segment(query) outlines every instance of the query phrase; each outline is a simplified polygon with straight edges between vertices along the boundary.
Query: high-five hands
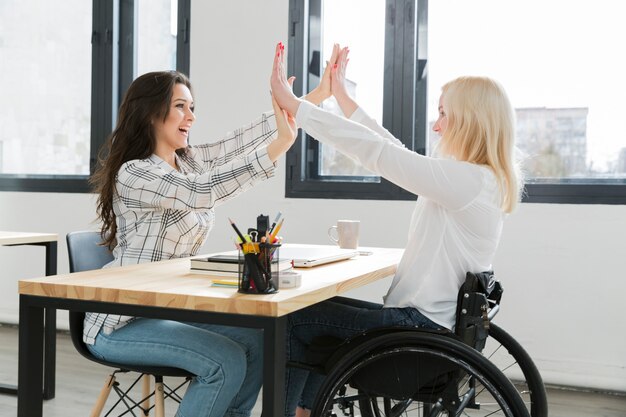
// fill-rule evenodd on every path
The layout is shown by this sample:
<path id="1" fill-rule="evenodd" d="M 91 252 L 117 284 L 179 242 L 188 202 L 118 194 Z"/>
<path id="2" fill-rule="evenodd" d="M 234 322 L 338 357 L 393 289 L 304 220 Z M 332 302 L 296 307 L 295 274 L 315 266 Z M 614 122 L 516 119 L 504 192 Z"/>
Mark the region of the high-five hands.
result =
<path id="1" fill-rule="evenodd" d="M 280 42 L 276 48 L 276 53 L 270 82 L 272 89 L 272 103 L 276 120 L 277 132 L 277 138 L 267 146 L 268 157 L 274 162 L 288 150 L 294 142 L 297 135 L 297 126 L 295 120 L 295 114 L 298 108 L 289 112 L 286 106 L 280 103 L 289 103 L 291 99 L 295 99 L 298 106 L 300 101 L 293 95 L 292 86 L 295 77 L 291 77 L 288 81 L 286 78 L 283 62 L 284 58 L 284 46 Z"/>
<path id="2" fill-rule="evenodd" d="M 349 96 L 346 85 L 346 71 L 349 60 L 349 47 L 340 48 L 338 44 L 334 45 L 333 54 L 336 48 L 338 52 L 335 63 L 332 67 L 331 76 L 331 92 L 337 101 L 345 116 L 350 117 L 358 107 L 358 104 Z"/>
<path id="3" fill-rule="evenodd" d="M 330 59 L 331 60 L 326 62 L 326 66 L 322 75 L 319 85 L 304 97 L 308 101 L 312 102 L 313 104 L 318 105 L 328 98 L 332 95 L 331 76 L 331 72 L 337 60 L 340 50 L 339 44 L 334 44 Z"/>
<path id="4" fill-rule="evenodd" d="M 294 117 L 300 104 L 300 99 L 296 97 L 293 93 L 291 85 L 286 76 L 286 71 L 284 65 L 284 46 L 281 41 L 276 47 L 272 71 L 270 79 L 270 84 L 273 98 L 281 109 L 285 110 L 290 116 Z M 291 77 L 291 84 L 296 77 Z"/>

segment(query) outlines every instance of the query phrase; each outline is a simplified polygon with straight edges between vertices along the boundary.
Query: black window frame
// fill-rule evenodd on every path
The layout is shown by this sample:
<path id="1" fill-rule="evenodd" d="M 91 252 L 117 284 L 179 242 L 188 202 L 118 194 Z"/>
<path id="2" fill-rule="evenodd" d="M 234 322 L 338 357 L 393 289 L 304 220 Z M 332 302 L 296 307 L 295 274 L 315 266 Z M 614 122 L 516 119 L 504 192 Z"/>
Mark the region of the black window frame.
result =
<path id="1" fill-rule="evenodd" d="M 427 52 L 428 19 L 427 0 L 386 0 L 385 67 L 383 110 L 383 125 L 396 137 L 401 139 L 407 148 L 425 155 L 428 125 L 427 116 Z M 368 177 L 322 177 L 317 176 L 319 160 L 318 143 L 301 131 L 296 142 L 287 154 L 285 193 L 286 198 L 365 199 L 370 200 L 414 200 L 416 196 L 382 179 L 380 183 L 372 183 Z M 561 204 L 626 204 L 626 179 L 567 178 L 559 179 L 529 178 L 526 183 L 521 202 Z M 301 96 L 315 86 L 308 85 L 308 60 L 310 46 L 309 25 L 310 15 L 320 16 L 320 0 L 289 0 L 288 73 L 297 77 L 294 86 L 294 92 Z M 408 45 L 408 54 L 403 45 Z"/>
<path id="2" fill-rule="evenodd" d="M 132 81 L 134 70 L 134 27 L 136 14 L 134 0 L 93 0 L 91 41 L 92 47 L 91 124 L 90 153 L 90 175 L 94 171 L 98 152 L 113 129 L 119 103 L 124 93 Z M 0 192 L 5 191 L 79 193 L 91 193 L 87 175 L 0 174 Z M 190 34 L 191 0 L 178 0 L 177 70 L 189 76 L 190 62 Z"/>
<path id="3" fill-rule="evenodd" d="M 427 126 L 426 115 L 416 110 L 426 106 L 427 78 L 426 68 L 427 58 L 427 27 L 427 0 L 386 0 L 384 85 L 383 100 L 383 126 L 404 143 L 406 147 L 424 155 L 427 141 Z M 286 198 L 366 199 L 385 200 L 415 200 L 416 196 L 382 178 L 374 183 L 371 177 L 318 176 L 319 143 L 301 131 L 299 137 L 286 155 Z M 316 48 L 321 51 L 321 45 L 309 45 L 310 16 L 321 18 L 321 0 L 290 0 L 288 51 L 288 73 L 296 76 L 294 91 L 300 97 L 316 86 L 308 85 L 309 50 Z"/>
<path id="4" fill-rule="evenodd" d="M 576 179 L 572 179 L 564 178 L 557 183 L 537 180 L 531 180 L 525 184 L 525 187 L 521 202 L 530 203 L 573 204 L 588 204 L 621 205 L 626 204 L 626 179 L 596 179 L 592 178 Z"/>

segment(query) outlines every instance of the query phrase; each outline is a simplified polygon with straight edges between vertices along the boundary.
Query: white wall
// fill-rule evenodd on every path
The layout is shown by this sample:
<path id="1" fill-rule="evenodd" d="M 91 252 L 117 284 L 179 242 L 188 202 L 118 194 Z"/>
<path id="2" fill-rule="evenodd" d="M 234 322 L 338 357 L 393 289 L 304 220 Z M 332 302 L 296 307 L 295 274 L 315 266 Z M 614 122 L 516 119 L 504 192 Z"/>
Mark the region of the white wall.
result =
<path id="1" fill-rule="evenodd" d="M 496 321 L 525 345 L 548 383 L 626 391 L 626 345 L 619 310 L 626 288 L 624 277 L 626 266 L 622 239 L 626 234 L 626 206 L 524 204 L 507 222 L 494 266 L 505 287 L 502 311 Z M 215 7 L 215 2 L 193 2 L 191 77 L 194 85 L 198 120 L 193 130 L 192 141 L 210 140 L 257 116 L 260 111 L 269 109 L 268 82 L 274 43 L 286 40 L 288 0 L 258 2 L 230 0 Z M 232 233 L 226 220 L 228 215 L 241 224 L 252 224 L 258 213 L 273 214 L 280 209 L 285 215 L 285 225 L 281 232 L 287 242 L 327 243 L 326 228 L 339 218 L 354 218 L 362 221 L 361 244 L 367 246 L 402 247 L 406 242 L 406 230 L 413 202 L 284 199 L 284 166 L 282 162 L 276 176 L 236 199 L 218 208 L 216 225 L 203 251 L 228 250 Z M 63 237 L 69 231 L 90 228 L 94 216 L 94 196 L 88 195 L 1 192 L 0 197 L 0 230 L 55 232 Z M 43 275 L 43 248 L 6 248 L 0 250 L 2 274 L 0 281 L 0 322 L 16 323 L 18 318 L 17 279 Z M 386 280 L 355 291 L 352 295 L 379 301 L 390 281 Z M 59 248 L 59 272 L 67 272 L 67 255 L 63 240 Z M 66 327 L 65 314 L 59 314 L 59 326 Z"/>

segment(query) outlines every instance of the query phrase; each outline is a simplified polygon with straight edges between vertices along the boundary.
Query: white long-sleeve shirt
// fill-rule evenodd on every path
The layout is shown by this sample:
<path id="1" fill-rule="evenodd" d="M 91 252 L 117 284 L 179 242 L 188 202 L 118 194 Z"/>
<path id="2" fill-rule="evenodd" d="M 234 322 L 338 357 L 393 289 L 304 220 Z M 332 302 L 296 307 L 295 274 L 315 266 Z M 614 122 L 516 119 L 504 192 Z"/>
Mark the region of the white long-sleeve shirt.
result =
<path id="1" fill-rule="evenodd" d="M 384 302 L 384 307 L 414 307 L 431 320 L 451 330 L 454 325 L 458 291 L 467 273 L 489 270 L 499 241 L 505 215 L 500 207 L 501 192 L 494 174 L 488 167 L 454 160 L 427 157 L 407 149 L 385 129 L 379 125 L 360 108 L 348 119 L 330 113 L 305 102 L 301 102 L 296 117 L 297 124 L 316 139 L 356 159 L 366 168 L 407 190 L 419 196 L 409 225 L 407 246 Z M 384 218 L 393 219 L 393 215 L 387 212 Z"/>

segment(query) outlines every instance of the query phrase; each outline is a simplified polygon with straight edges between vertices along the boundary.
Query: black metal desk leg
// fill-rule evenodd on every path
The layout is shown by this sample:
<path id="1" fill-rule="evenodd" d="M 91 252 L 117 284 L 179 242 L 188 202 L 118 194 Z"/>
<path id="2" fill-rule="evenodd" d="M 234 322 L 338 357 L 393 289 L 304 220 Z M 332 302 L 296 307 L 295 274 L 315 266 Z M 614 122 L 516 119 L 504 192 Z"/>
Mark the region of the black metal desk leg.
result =
<path id="1" fill-rule="evenodd" d="M 262 404 L 262 417 L 275 417 L 284 415 L 285 401 L 285 379 L 286 357 L 285 346 L 286 348 L 286 331 L 287 317 L 285 316 L 273 319 L 269 319 L 269 323 L 264 329 L 263 393 Z"/>
<path id="2" fill-rule="evenodd" d="M 43 324 L 43 308 L 29 305 L 29 296 L 20 295 L 19 329 L 18 385 L 18 417 L 41 417 L 43 412 L 43 397 L 42 393 L 43 377 L 43 335 L 44 331 Z"/>
<path id="3" fill-rule="evenodd" d="M 44 379 L 43 398 L 46 400 L 53 399 L 55 395 L 56 356 L 56 309 L 50 308 L 45 308 L 45 326 L 44 330 L 45 334 L 44 345 Z M 46 276 L 57 275 L 57 241 L 49 242 L 45 245 L 46 253 L 46 263 L 45 270 Z"/>

